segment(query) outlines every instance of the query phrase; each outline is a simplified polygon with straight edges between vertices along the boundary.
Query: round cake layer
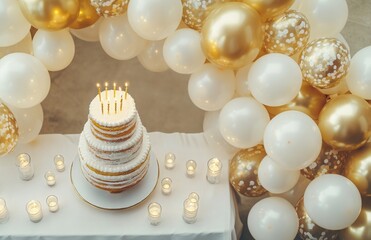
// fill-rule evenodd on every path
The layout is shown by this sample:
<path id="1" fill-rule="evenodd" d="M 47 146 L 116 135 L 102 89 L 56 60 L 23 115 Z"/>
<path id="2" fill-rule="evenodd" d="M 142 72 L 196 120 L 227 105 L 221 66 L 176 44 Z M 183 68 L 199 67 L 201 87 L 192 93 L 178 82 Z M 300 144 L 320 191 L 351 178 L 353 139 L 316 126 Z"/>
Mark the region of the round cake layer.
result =
<path id="1" fill-rule="evenodd" d="M 133 121 L 124 128 L 122 130 L 112 131 L 103 130 L 99 128 L 90 121 L 90 127 L 95 137 L 101 140 L 112 142 L 117 142 L 124 141 L 128 139 L 133 135 L 135 131 L 137 126 L 136 121 Z"/>

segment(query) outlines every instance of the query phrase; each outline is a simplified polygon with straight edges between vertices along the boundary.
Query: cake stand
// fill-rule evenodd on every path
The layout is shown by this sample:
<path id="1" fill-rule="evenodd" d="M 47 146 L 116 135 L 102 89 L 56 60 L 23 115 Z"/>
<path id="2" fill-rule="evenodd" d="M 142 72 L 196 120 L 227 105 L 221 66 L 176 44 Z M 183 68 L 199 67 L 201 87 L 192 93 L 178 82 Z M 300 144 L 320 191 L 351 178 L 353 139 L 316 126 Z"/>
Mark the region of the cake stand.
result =
<path id="1" fill-rule="evenodd" d="M 156 158 L 153 152 L 151 150 L 148 171 L 144 178 L 136 185 L 120 193 L 109 193 L 109 192 L 95 187 L 88 182 L 83 175 L 80 165 L 79 156 L 76 157 L 71 166 L 70 175 L 71 182 L 75 190 L 81 199 L 92 206 L 102 209 L 111 210 L 116 210 L 125 209 L 136 206 L 145 200 L 154 190 L 157 184 L 159 176 L 159 166 Z"/>

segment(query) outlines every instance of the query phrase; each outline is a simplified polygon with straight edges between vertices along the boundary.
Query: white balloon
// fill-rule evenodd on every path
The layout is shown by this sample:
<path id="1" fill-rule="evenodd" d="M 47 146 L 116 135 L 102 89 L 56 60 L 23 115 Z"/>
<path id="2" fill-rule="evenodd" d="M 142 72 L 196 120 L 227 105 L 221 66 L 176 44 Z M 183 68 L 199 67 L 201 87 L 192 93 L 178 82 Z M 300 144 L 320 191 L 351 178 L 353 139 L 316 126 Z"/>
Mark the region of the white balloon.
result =
<path id="1" fill-rule="evenodd" d="M 154 72 L 161 72 L 165 71 L 169 68 L 163 56 L 163 51 L 164 41 L 166 40 L 162 40 L 158 41 L 153 41 L 149 42 L 142 52 L 137 56 L 139 61 L 146 69 L 151 71 Z"/>
<path id="2" fill-rule="evenodd" d="M 305 0 L 295 0 L 294 4 L 290 7 L 290 10 L 296 10 L 297 11 L 300 7 L 301 3 Z"/>
<path id="3" fill-rule="evenodd" d="M 255 204 L 250 211 L 247 222 L 248 222 L 248 227 L 254 239 L 259 240 L 287 240 L 294 239 L 297 233 L 299 226 L 299 220 L 296 212 L 294 208 L 287 200 L 277 197 L 270 197 L 262 200 Z"/>
<path id="4" fill-rule="evenodd" d="M 50 77 L 48 72 L 44 65 L 35 57 L 31 55 L 23 53 L 13 53 L 3 57 L 0 61 L 0 98 L 7 103 L 19 108 L 29 108 L 35 106 L 45 99 L 50 89 Z"/>
<path id="5" fill-rule="evenodd" d="M 12 0 L 1 0 L 0 3 L 0 47 L 5 47 L 13 45 L 19 42 L 26 37 L 30 30 L 31 25 L 30 24 L 23 15 L 18 4 L 18 1 Z"/>
<path id="6" fill-rule="evenodd" d="M 46 67 L 50 71 L 58 71 L 63 69 L 67 67 L 72 61 L 74 57 L 75 53 L 75 46 L 74 41 L 71 35 L 67 29 L 64 29 L 59 31 L 54 31 L 38 30 L 33 38 L 33 44 L 34 56 L 38 58 Z"/>
<path id="7" fill-rule="evenodd" d="M 251 64 L 239 69 L 238 70 L 236 73 L 236 92 L 238 96 L 250 96 L 251 94 L 248 84 L 248 74 L 250 70 L 251 66 Z"/>
<path id="8" fill-rule="evenodd" d="M 0 47 L 0 58 L 1 58 L 11 53 L 20 52 L 31 54 L 33 53 L 32 40 L 31 33 L 28 33 L 24 39 L 14 45 L 6 47 Z"/>
<path id="9" fill-rule="evenodd" d="M 248 76 L 248 82 L 249 88 L 252 94 L 256 99 L 256 100 L 265 105 L 272 106 L 278 106 L 286 104 L 296 97 L 301 88 L 302 80 L 302 74 L 299 65 L 291 58 L 283 54 L 276 53 L 272 53 L 263 56 L 256 61 L 251 67 Z"/>
<path id="10" fill-rule="evenodd" d="M 40 132 L 42 127 L 43 121 L 43 110 L 41 104 L 37 104 L 36 106 L 29 108 L 16 108 L 10 105 L 9 106 L 10 109 L 13 113 L 17 122 L 18 127 L 19 131 L 19 143 L 28 143 L 36 139 Z"/>
<path id="11" fill-rule="evenodd" d="M 129 3 L 127 12 L 129 20 L 131 26 L 138 35 L 145 39 L 155 41 L 164 39 L 176 30 L 181 20 L 182 16 L 182 4 L 181 0 L 131 0 Z"/>
<path id="12" fill-rule="evenodd" d="M 79 29 L 72 29 L 71 27 L 70 31 L 74 36 L 84 41 L 92 42 L 96 42 L 99 41 L 99 27 L 103 20 L 102 16 L 99 20 L 92 25 L 89 26 L 85 28 Z"/>
<path id="13" fill-rule="evenodd" d="M 164 44 L 163 51 L 163 55 L 166 62 L 169 67 L 174 71 L 183 74 L 190 74 L 195 72 L 199 70 L 203 65 L 206 59 L 200 44 L 200 33 L 192 29 L 180 29 L 171 34 L 166 40 Z"/>
<path id="14" fill-rule="evenodd" d="M 286 192 L 293 188 L 297 183 L 299 179 L 300 175 L 300 170 L 288 170 L 282 167 L 268 156 L 266 156 L 261 162 L 258 169 L 258 177 L 261 184 L 265 189 L 271 193 L 275 193 L 277 194 Z"/>
<path id="15" fill-rule="evenodd" d="M 314 39 L 321 37 L 328 37 L 333 36 L 341 32 L 345 25 L 347 21 L 348 17 L 348 8 L 346 0 L 303 0 L 298 11 L 303 13 L 307 18 L 311 27 L 311 38 Z"/>
<path id="16" fill-rule="evenodd" d="M 323 228 L 331 230 L 339 230 L 348 227 L 353 224 L 359 215 L 362 207 L 362 203 L 361 196 L 356 186 L 348 179 L 340 175 L 332 174 L 325 174 L 314 179 L 308 186 L 304 195 L 304 206 L 310 218 L 318 225 Z"/>
<path id="17" fill-rule="evenodd" d="M 188 85 L 188 91 L 190 98 L 195 105 L 201 109 L 208 111 L 215 111 L 219 110 L 233 97 L 235 88 L 235 78 L 234 74 L 232 70 L 222 70 L 211 64 L 207 63 L 202 66 L 200 70 L 192 74 L 190 77 Z"/>
<path id="18" fill-rule="evenodd" d="M 114 17 L 104 19 L 100 26 L 99 34 L 101 46 L 106 53 L 113 58 L 120 60 L 127 60 L 135 57 L 146 47 L 147 41 L 142 38 L 136 34 L 130 26 L 126 14 L 125 15 Z"/>
<path id="19" fill-rule="evenodd" d="M 347 77 L 347 84 L 352 94 L 356 95 L 368 100 L 371 100 L 371 46 L 362 49 L 355 54 L 351 60 L 350 68 Z"/>
<path id="20" fill-rule="evenodd" d="M 226 104 L 223 108 L 220 113 L 219 120 L 219 125 L 220 131 L 225 140 L 230 144 L 235 147 L 240 148 L 249 148 L 261 143 L 263 136 L 265 128 L 269 121 L 269 115 L 267 111 L 264 106 L 251 97 L 240 97 L 232 100 Z"/>
<path id="21" fill-rule="evenodd" d="M 316 123 L 307 115 L 301 112 L 290 110 L 292 111 L 286 111 L 279 114 L 270 121 L 265 130 L 264 135 L 264 144 L 267 154 L 275 161 L 285 168 L 292 170 L 298 170 L 306 167 L 316 160 L 320 152 L 322 144 L 322 139 L 320 131 Z"/>

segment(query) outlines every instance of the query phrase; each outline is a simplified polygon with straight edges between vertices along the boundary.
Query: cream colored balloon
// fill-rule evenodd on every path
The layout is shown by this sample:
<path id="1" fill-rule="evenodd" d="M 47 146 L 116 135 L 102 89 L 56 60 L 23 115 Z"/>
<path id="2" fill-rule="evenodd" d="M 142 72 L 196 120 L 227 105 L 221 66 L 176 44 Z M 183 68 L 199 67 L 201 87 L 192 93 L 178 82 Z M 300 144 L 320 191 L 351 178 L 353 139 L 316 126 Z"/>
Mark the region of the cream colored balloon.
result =
<path id="1" fill-rule="evenodd" d="M 163 53 L 163 48 L 165 40 L 162 40 L 158 41 L 153 41 L 149 42 L 145 48 L 141 52 L 137 57 L 140 63 L 148 70 L 154 72 L 161 72 L 165 71 L 169 68 L 164 58 Z"/>

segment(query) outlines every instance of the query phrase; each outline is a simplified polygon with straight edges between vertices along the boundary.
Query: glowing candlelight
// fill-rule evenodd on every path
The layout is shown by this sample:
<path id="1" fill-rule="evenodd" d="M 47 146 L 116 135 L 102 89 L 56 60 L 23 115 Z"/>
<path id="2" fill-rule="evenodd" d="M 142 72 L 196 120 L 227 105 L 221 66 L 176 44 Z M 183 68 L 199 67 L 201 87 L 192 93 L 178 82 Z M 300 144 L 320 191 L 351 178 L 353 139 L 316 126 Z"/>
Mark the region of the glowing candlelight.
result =
<path id="1" fill-rule="evenodd" d="M 186 163 L 186 173 L 188 177 L 194 177 L 197 165 L 195 161 L 193 160 L 188 160 Z"/>
<path id="2" fill-rule="evenodd" d="M 187 223 L 191 224 L 196 222 L 197 218 L 198 206 L 198 202 L 194 201 L 191 201 L 193 200 L 188 198 L 184 201 L 183 218 L 186 223 Z"/>
<path id="3" fill-rule="evenodd" d="M 162 193 L 165 195 L 169 195 L 171 193 L 172 189 L 172 182 L 171 178 L 167 177 L 165 178 L 163 178 L 161 182 L 162 188 Z"/>
<path id="4" fill-rule="evenodd" d="M 40 202 L 35 200 L 32 200 L 27 203 L 26 208 L 28 214 L 31 221 L 36 223 L 37 222 L 41 221 L 42 217 L 43 217 L 42 210 Z"/>
<path id="5" fill-rule="evenodd" d="M 219 183 L 220 179 L 221 172 L 222 166 L 222 165 L 221 161 L 217 158 L 213 158 L 209 160 L 207 165 L 208 167 L 207 175 L 207 179 L 210 183 L 215 184 L 215 183 Z"/>
<path id="6" fill-rule="evenodd" d="M 57 171 L 62 172 L 65 170 L 64 157 L 62 155 L 58 154 L 56 155 L 55 155 L 54 159 L 54 163 L 57 170 Z"/>
<path id="7" fill-rule="evenodd" d="M 119 91 L 121 96 L 120 97 L 120 111 L 122 111 L 123 103 L 123 98 L 122 89 L 123 88 L 119 87 Z"/>
<path id="8" fill-rule="evenodd" d="M 44 176 L 48 186 L 52 186 L 55 185 L 56 181 L 55 174 L 53 172 L 49 171 L 47 171 Z"/>
<path id="9" fill-rule="evenodd" d="M 6 203 L 4 199 L 0 198 L 0 223 L 4 223 L 5 222 L 9 219 L 9 215 Z"/>
<path id="10" fill-rule="evenodd" d="M 116 98 L 116 83 L 114 81 L 113 85 L 114 93 L 114 98 Z"/>
<path id="11" fill-rule="evenodd" d="M 105 95 L 107 101 L 108 98 L 108 82 L 105 82 Z"/>
<path id="12" fill-rule="evenodd" d="M 170 169 L 174 168 L 175 164 L 175 158 L 176 160 L 175 154 L 171 153 L 167 153 L 165 156 L 165 167 L 168 169 Z"/>
<path id="13" fill-rule="evenodd" d="M 99 98 L 100 103 L 102 101 L 101 98 L 101 92 L 100 85 L 101 84 L 97 83 L 97 86 Z"/>
<path id="14" fill-rule="evenodd" d="M 148 209 L 148 218 L 151 224 L 154 225 L 158 225 L 160 222 L 162 209 L 160 204 L 155 202 L 153 202 L 149 204 Z"/>
<path id="15" fill-rule="evenodd" d="M 125 82 L 125 101 L 127 98 L 128 89 L 129 83 L 127 82 Z"/>
<path id="16" fill-rule="evenodd" d="M 59 207 L 58 203 L 58 199 L 57 197 L 53 195 L 49 195 L 46 200 L 48 207 L 50 212 L 54 212 L 58 211 Z"/>
<path id="17" fill-rule="evenodd" d="M 22 153 L 17 156 L 17 160 L 16 164 L 18 167 L 19 174 L 21 179 L 26 181 L 32 179 L 34 175 L 34 171 L 33 166 L 31 161 L 31 157 L 26 153 Z"/>

